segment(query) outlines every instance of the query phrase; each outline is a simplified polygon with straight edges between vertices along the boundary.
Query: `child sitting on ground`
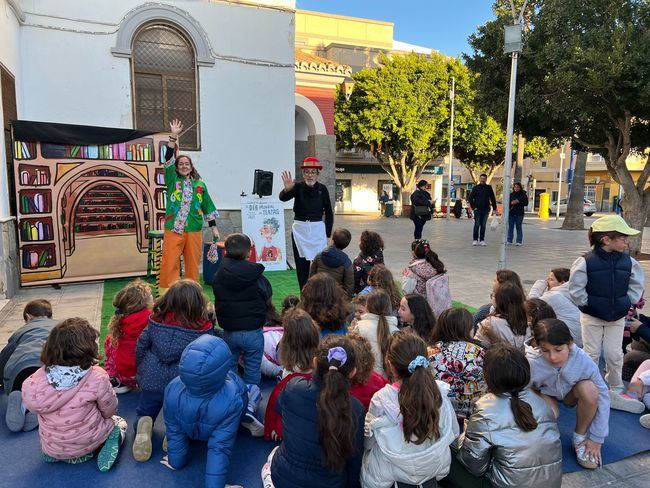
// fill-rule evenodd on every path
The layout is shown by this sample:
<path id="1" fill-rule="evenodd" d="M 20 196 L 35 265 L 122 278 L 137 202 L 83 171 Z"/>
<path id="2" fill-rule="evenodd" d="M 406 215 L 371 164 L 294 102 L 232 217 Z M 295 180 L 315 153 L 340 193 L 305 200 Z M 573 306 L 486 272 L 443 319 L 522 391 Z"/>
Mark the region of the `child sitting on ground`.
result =
<path id="1" fill-rule="evenodd" d="M 569 291 L 569 286 L 570 270 L 566 268 L 554 268 L 549 273 L 545 280 L 537 280 L 532 286 L 528 295 L 529 298 L 540 298 L 550 305 L 553 309 L 558 319 L 562 320 L 569 328 L 575 343 L 582 348 L 580 317 L 580 313 L 578 308 L 572 301 Z"/>
<path id="2" fill-rule="evenodd" d="M 39 434 L 44 461 L 53 463 L 61 461 L 76 464 L 89 460 L 97 453 L 97 464 L 101 472 L 108 471 L 115 462 L 127 428 L 126 420 L 115 415 L 118 402 L 107 373 L 97 365 L 99 354 L 97 342 L 98 332 L 83 318 L 71 318 L 63 321 L 52 329 L 42 351 L 41 360 L 44 365 L 23 383 L 22 394 L 25 407 L 39 416 Z"/>
<path id="3" fill-rule="evenodd" d="M 358 486 L 362 459 L 365 410 L 360 402 L 349 394 L 349 379 L 353 377 L 356 364 L 355 352 L 347 336 L 327 336 L 318 348 L 314 361 L 313 379 L 295 377 L 290 380 L 279 397 L 276 407 L 282 418 L 284 439 L 280 446 L 273 450 L 262 470 L 262 480 L 266 488 L 326 488 Z"/>
<path id="4" fill-rule="evenodd" d="M 390 298 L 386 292 L 380 289 L 377 289 L 368 294 L 366 305 L 367 313 L 363 315 L 354 330 L 364 337 L 370 342 L 375 361 L 374 371 L 384 377 L 388 376 L 385 364 L 385 358 L 388 351 L 390 340 L 390 336 L 399 330 L 397 326 L 397 319 L 392 315 Z"/>
<path id="5" fill-rule="evenodd" d="M 116 294 L 112 302 L 115 312 L 108 325 L 109 333 L 104 341 L 105 359 L 105 369 L 111 378 L 111 383 L 117 394 L 127 393 L 133 388 L 137 386 L 135 378 L 136 374 L 135 355 L 137 341 L 139 336 L 147 325 L 153 305 L 153 298 L 149 284 L 138 279 L 130 283 Z"/>
<path id="6" fill-rule="evenodd" d="M 643 401 L 647 409 L 650 409 L 650 360 L 645 360 L 639 367 L 633 375 L 628 387 L 628 395 Z M 650 429 L 650 414 L 647 414 L 640 417 L 640 422 L 643 427 Z"/>
<path id="7" fill-rule="evenodd" d="M 384 264 L 384 259 L 383 254 L 384 244 L 383 240 L 377 232 L 364 230 L 360 237 L 359 245 L 360 253 L 354 260 L 354 277 L 355 281 L 354 292 L 357 294 L 367 286 L 369 273 L 376 264 Z"/>
<path id="8" fill-rule="evenodd" d="M 207 316 L 207 300 L 199 284 L 191 280 L 180 280 L 172 285 L 167 292 L 155 301 L 149 323 L 138 339 L 136 353 L 137 382 L 141 390 L 136 412 L 136 435 L 133 445 L 133 456 L 138 461 L 148 461 L 152 450 L 152 432 L 153 424 L 163 405 L 164 389 L 174 377 L 178 376 L 178 366 L 182 352 L 188 344 L 203 334 L 212 334 L 212 325 Z"/>
<path id="9" fill-rule="evenodd" d="M 208 448 L 205 487 L 225 487 L 230 464 L 230 457 L 236 438 L 237 430 L 248 403 L 247 387 L 235 372 L 231 370 L 231 351 L 222 339 L 208 335 L 203 335 L 188 345 L 182 354 L 179 365 L 179 376 L 172 380 L 165 390 L 163 415 L 165 419 L 168 455 L 163 459 L 163 463 L 174 469 L 180 469 L 188 463 L 190 440 L 207 441 Z"/>
<path id="10" fill-rule="evenodd" d="M 264 353 L 262 358 L 261 369 L 262 374 L 273 379 L 277 378 L 282 372 L 282 366 L 278 356 L 278 346 L 283 334 L 283 327 L 284 317 L 288 311 L 299 303 L 299 298 L 294 295 L 289 295 L 283 300 L 281 314 L 279 317 L 270 298 L 267 302 L 267 316 L 266 323 L 263 329 L 264 339 Z"/>
<path id="11" fill-rule="evenodd" d="M 27 411 L 22 403 L 22 396 L 21 392 L 24 381 L 41 367 L 41 352 L 51 330 L 57 323 L 52 317 L 52 308 L 50 302 L 42 299 L 29 301 L 23 311 L 23 317 L 25 324 L 13 333 L 10 337 L 7 344 L 0 353 L 0 379 L 4 392 L 7 397 L 7 407 L 5 417 L 6 424 L 10 431 L 14 432 L 34 430 L 38 426 L 38 418 L 34 413 Z"/>
<path id="12" fill-rule="evenodd" d="M 264 435 L 267 440 L 280 440 L 282 436 L 282 420 L 275 408 L 276 401 L 288 382 L 294 377 L 301 376 L 310 378 L 312 370 L 312 360 L 319 344 L 320 338 L 319 329 L 308 313 L 300 309 L 292 309 L 285 314 L 284 323 L 284 333 L 278 347 L 278 356 L 282 366 L 281 379 L 270 394 L 265 413 L 264 424 Z"/>
<path id="13" fill-rule="evenodd" d="M 383 290 L 389 295 L 392 313 L 397 318 L 400 302 L 402 297 L 397 287 L 392 272 L 382 264 L 374 266 L 368 277 L 368 286 L 363 289 L 359 294 L 367 294 L 377 289 Z"/>
<path id="14" fill-rule="evenodd" d="M 332 234 L 331 240 L 332 244 L 316 255 L 314 259 L 311 263 L 310 272 L 310 277 L 320 272 L 326 273 L 332 277 L 336 283 L 340 285 L 349 299 L 354 295 L 354 268 L 350 259 L 343 251 L 349 244 L 351 240 L 351 235 L 348 229 L 340 228 L 336 228 Z"/>
<path id="15" fill-rule="evenodd" d="M 562 479 L 562 452 L 560 436 L 554 412 L 544 399 L 529 388 L 531 377 L 531 368 L 523 352 L 506 343 L 499 343 L 485 353 L 484 372 L 488 393 L 478 400 L 461 436 L 457 458 L 452 464 L 451 471 L 443 486 L 456 487 L 467 487 L 499 486 L 520 487 L 527 486 L 560 488 Z"/>
<path id="16" fill-rule="evenodd" d="M 601 447 L 609 432 L 609 418 L 610 400 L 607 388 L 596 365 L 585 352 L 574 344 L 572 336 L 566 324 L 557 319 L 546 319 L 538 322 L 533 329 L 534 344 L 537 350 L 529 350 L 528 358 L 531 366 L 531 387 L 542 394 L 553 409 L 557 418 L 559 412 L 556 401 L 560 401 L 569 406 L 576 406 L 576 425 L 573 437 L 573 447 L 576 453 L 578 463 L 584 468 L 595 469 L 601 464 Z"/>
<path id="17" fill-rule="evenodd" d="M 431 339 L 433 347 L 429 348 L 429 359 L 434 378 L 449 385 L 449 398 L 456 414 L 460 418 L 469 418 L 474 402 L 487 391 L 483 375 L 484 349 L 472 339 L 472 315 L 465 308 L 452 308 L 442 312 L 437 321 Z"/>
<path id="18" fill-rule="evenodd" d="M 481 322 L 474 337 L 483 347 L 488 348 L 496 342 L 506 342 L 523 351 L 525 346 L 525 342 L 530 338 L 531 334 L 527 319 L 524 295 L 521 289 L 509 282 L 497 285 L 494 295 L 494 312 Z"/>
<path id="19" fill-rule="evenodd" d="M 430 344 L 432 335 L 436 320 L 432 310 L 427 301 L 423 296 L 416 294 L 407 294 L 400 300 L 399 314 L 399 318 L 401 322 L 402 330 L 411 329 L 418 335 L 428 344 Z"/>
<path id="20" fill-rule="evenodd" d="M 628 410 L 630 404 L 628 400 L 621 396 L 623 389 L 622 373 L 623 361 L 622 343 L 624 334 L 625 318 L 632 304 L 637 303 L 642 297 L 644 280 L 643 271 L 639 263 L 624 252 L 628 243 L 628 237 L 637 235 L 640 231 L 630 228 L 620 215 L 608 215 L 593 222 L 588 234 L 590 243 L 594 248 L 583 257 L 579 257 L 572 265 L 569 283 L 569 290 L 572 299 L 580 309 L 580 317 L 583 346 L 584 350 L 597 365 L 603 351 L 607 371 L 605 377 L 610 389 L 611 405 L 613 409 Z"/>
<path id="21" fill-rule="evenodd" d="M 339 335 L 343 335 L 347 333 L 346 322 L 350 312 L 349 307 L 349 303 L 346 299 L 342 290 L 329 275 L 323 273 L 319 273 L 310 277 L 302 290 L 299 307 L 307 312 L 316 323 L 320 329 L 322 338 L 330 334 Z"/>
<path id="22" fill-rule="evenodd" d="M 372 350 L 370 342 L 364 337 L 357 332 L 352 332 L 347 335 L 355 349 L 355 355 L 357 359 L 356 373 L 351 379 L 350 394 L 355 397 L 363 404 L 366 411 L 374 394 L 389 383 L 388 379 L 374 371 L 375 359 Z"/>
<path id="23" fill-rule="evenodd" d="M 367 313 L 366 305 L 367 301 L 367 295 L 356 295 L 352 301 L 353 309 L 354 307 L 353 318 L 350 324 L 350 328 L 354 328 L 358 322 L 361 318 L 363 314 Z"/>
<path id="24" fill-rule="evenodd" d="M 480 322 L 487 318 L 489 314 L 493 313 L 494 309 L 493 298 L 494 293 L 498 285 L 508 282 L 511 283 L 520 288 L 522 295 L 525 295 L 522 283 L 520 278 L 516 272 L 508 269 L 502 269 L 497 271 L 492 283 L 491 294 L 491 302 L 480 307 L 479 308 L 474 315 L 473 320 L 473 326 L 475 331 L 476 331 Z"/>
<path id="25" fill-rule="evenodd" d="M 251 242 L 247 235 L 236 233 L 228 236 L 225 241 L 226 258 L 224 257 L 214 278 L 213 287 L 216 314 L 219 325 L 224 331 L 223 338 L 232 352 L 232 367 L 235 372 L 239 363 L 240 355 L 243 359 L 243 381 L 247 384 L 249 403 L 246 414 L 254 436 L 263 436 L 263 426 L 255 416 L 256 407 L 262 397 L 259 387 L 261 379 L 261 366 L 264 349 L 263 327 L 265 324 L 267 312 L 267 301 L 272 297 L 272 288 L 267 278 L 263 276 L 264 266 L 258 263 L 252 263 L 248 260 L 251 250 Z"/>
<path id="26" fill-rule="evenodd" d="M 428 370 L 429 362 L 426 358 L 427 346 L 423 340 L 411 331 L 399 331 L 392 339 L 387 359 L 394 383 L 385 386 L 373 396 L 365 421 L 366 451 L 364 455 L 360 481 L 363 488 L 385 488 L 407 486 L 435 486 L 437 480 L 448 475 L 451 459 L 449 446 L 458 435 L 459 429 L 452 407 L 447 397 L 448 385 L 435 380 Z"/>
<path id="27" fill-rule="evenodd" d="M 437 275 L 447 273 L 444 265 L 435 252 L 431 249 L 428 241 L 423 239 L 419 239 L 412 242 L 411 246 L 412 256 L 412 260 L 404 271 L 403 275 L 406 280 L 402 280 L 404 284 L 408 284 L 407 288 L 403 284 L 402 291 L 405 293 L 415 293 L 426 297 L 426 282 Z"/>

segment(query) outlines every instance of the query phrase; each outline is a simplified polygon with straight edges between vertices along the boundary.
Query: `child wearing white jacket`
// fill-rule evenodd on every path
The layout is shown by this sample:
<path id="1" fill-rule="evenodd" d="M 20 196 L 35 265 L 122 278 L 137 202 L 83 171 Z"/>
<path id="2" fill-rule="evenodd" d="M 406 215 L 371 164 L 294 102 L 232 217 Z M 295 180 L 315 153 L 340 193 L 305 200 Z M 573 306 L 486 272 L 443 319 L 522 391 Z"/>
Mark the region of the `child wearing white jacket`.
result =
<path id="1" fill-rule="evenodd" d="M 373 396 L 365 421 L 365 449 L 361 473 L 361 483 L 363 488 L 385 488 L 415 485 L 420 486 L 433 486 L 448 474 L 451 462 L 450 445 L 459 434 L 459 429 L 452 406 L 448 398 L 448 385 L 434 379 L 428 368 L 426 343 L 412 331 L 400 331 L 393 336 L 386 360 L 396 383 L 386 385 Z"/>

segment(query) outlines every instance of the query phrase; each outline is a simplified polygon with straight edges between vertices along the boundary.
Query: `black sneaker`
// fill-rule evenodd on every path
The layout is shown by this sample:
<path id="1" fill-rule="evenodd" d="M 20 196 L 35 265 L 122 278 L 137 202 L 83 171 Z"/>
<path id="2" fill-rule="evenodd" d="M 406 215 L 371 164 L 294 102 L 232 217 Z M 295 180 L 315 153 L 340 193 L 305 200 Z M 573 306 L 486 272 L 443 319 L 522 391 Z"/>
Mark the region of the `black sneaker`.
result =
<path id="1" fill-rule="evenodd" d="M 110 378 L 110 382 L 113 389 L 116 394 L 122 394 L 130 392 L 132 388 L 124 384 L 118 379 L 114 377 Z"/>

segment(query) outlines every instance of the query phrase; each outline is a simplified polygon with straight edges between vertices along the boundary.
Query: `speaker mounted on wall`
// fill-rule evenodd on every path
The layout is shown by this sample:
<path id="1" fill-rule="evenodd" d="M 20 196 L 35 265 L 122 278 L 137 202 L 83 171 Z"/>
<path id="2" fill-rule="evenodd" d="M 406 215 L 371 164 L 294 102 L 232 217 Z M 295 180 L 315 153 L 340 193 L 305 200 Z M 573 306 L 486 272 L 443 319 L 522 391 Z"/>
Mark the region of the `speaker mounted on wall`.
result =
<path id="1" fill-rule="evenodd" d="M 257 195 L 261 197 L 266 196 L 272 195 L 273 189 L 273 172 L 257 169 L 256 168 L 254 176 L 254 184 L 252 193 Z"/>

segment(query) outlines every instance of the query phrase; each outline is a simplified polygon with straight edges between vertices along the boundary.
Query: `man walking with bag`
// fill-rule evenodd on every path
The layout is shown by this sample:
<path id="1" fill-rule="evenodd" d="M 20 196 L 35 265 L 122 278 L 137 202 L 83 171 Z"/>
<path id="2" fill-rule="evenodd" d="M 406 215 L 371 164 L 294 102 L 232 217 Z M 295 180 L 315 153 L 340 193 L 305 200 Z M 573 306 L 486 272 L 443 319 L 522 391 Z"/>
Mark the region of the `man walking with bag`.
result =
<path id="1" fill-rule="evenodd" d="M 487 184 L 487 175 L 484 173 L 479 176 L 479 184 L 474 187 L 471 192 L 468 200 L 470 205 L 474 212 L 475 221 L 473 231 L 473 246 L 479 245 L 486 246 L 485 239 L 485 233 L 487 221 L 490 211 L 490 206 L 496 214 L 497 206 L 495 195 L 491 186 Z"/>

